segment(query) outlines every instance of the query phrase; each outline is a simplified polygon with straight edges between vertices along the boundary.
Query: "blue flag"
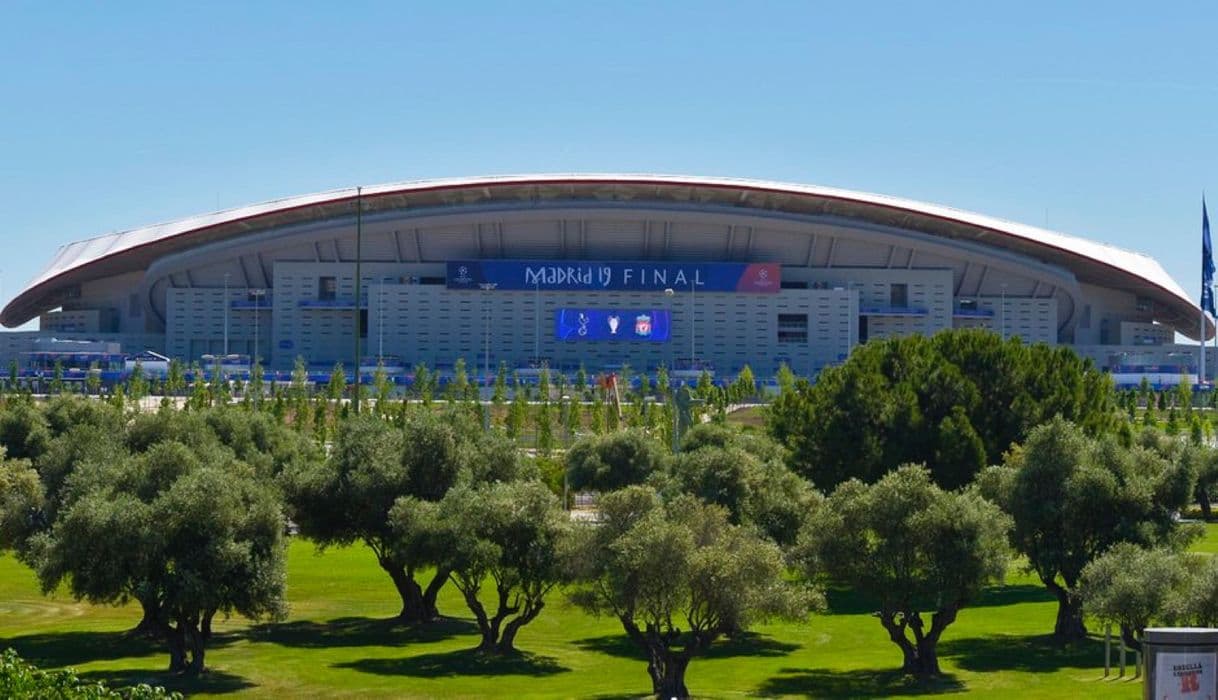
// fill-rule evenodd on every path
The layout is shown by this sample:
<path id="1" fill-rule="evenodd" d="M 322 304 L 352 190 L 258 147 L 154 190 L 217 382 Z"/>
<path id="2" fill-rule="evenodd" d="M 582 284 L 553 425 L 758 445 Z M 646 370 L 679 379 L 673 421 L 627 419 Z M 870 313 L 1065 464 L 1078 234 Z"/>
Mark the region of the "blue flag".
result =
<path id="1" fill-rule="evenodd" d="M 1201 307 L 1203 311 L 1209 312 L 1211 316 L 1216 316 L 1213 289 L 1215 266 L 1213 259 L 1209 222 L 1204 197 L 1203 199 L 1202 244 L 1203 248 L 1202 255 L 1202 278 Z"/>

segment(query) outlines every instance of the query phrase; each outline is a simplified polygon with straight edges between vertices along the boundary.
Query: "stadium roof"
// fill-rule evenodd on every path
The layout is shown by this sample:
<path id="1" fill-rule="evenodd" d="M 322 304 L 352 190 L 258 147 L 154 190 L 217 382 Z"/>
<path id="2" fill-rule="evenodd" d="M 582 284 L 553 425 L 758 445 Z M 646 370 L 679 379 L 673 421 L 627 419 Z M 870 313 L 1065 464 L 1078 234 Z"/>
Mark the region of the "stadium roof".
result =
<path id="1" fill-rule="evenodd" d="M 1195 339 L 1199 309 L 1153 257 L 1090 240 L 943 206 L 894 197 L 816 186 L 733 178 L 628 174 L 549 174 L 436 179 L 363 187 L 359 194 L 367 211 L 467 205 L 504 200 L 543 201 L 584 198 L 606 200 L 654 199 L 691 203 L 724 204 L 744 209 L 850 217 L 1013 250 L 1070 269 L 1080 281 L 1127 290 L 1154 299 L 1160 321 Z M 357 188 L 344 189 L 285 198 L 91 238 L 62 246 L 48 265 L 0 313 L 0 323 L 13 328 L 62 303 L 66 291 L 84 281 L 146 269 L 156 258 L 188 248 L 278 226 L 353 214 Z"/>

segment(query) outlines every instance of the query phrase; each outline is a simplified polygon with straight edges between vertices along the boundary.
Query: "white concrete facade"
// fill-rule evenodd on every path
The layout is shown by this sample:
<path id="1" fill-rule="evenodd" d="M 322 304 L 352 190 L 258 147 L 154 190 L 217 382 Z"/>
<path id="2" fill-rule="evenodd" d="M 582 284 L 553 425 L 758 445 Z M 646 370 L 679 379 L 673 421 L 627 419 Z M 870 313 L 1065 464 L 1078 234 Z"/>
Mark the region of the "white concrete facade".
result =
<path id="1" fill-rule="evenodd" d="M 1151 258 L 1089 241 L 932 205 L 806 186 L 717 179 L 650 176 L 540 176 L 417 183 L 302 197 L 94 239 L 63 248 L 48 269 L 6 306 L 0 318 L 10 326 L 40 313 L 45 334 L 125 341 L 123 350 L 153 349 L 190 362 L 205 353 L 231 352 L 260 355 L 273 368 L 288 369 L 298 355 L 315 364 L 354 362 L 356 211 L 358 201 L 365 358 L 383 353 L 443 367 L 462 357 L 472 366 L 522 365 L 540 358 L 559 366 L 585 365 L 589 370 L 628 363 L 638 371 L 695 357 L 730 375 L 747 363 L 764 375 L 784 362 L 803 375 L 839 361 L 859 342 L 908 333 L 930 334 L 951 327 L 981 327 L 1034 342 L 1070 344 L 1103 367 L 1146 358 L 1145 364 L 1193 365 L 1171 341 L 1176 332 L 1197 335 L 1197 308 Z M 445 262 L 460 259 L 753 262 L 781 264 L 783 288 L 778 294 L 688 293 L 465 291 L 444 286 Z M 554 311 L 563 306 L 663 308 L 672 313 L 673 338 L 667 343 L 563 343 L 554 338 Z M 21 334 L 0 342 L 0 358 L 9 357 L 35 336 Z M 314 305 L 324 278 L 333 278 L 335 300 L 325 308 Z"/>

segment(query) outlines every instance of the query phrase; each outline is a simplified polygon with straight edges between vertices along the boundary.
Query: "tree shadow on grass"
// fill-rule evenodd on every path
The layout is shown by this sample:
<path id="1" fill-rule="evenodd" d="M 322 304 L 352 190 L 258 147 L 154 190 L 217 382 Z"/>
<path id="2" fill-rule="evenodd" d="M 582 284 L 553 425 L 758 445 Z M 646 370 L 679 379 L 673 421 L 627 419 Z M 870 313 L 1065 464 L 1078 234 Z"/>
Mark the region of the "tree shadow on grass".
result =
<path id="1" fill-rule="evenodd" d="M 979 672 L 988 672 L 1014 670 L 1028 672 L 1050 672 L 1065 668 L 1099 668 L 1103 661 L 1103 640 L 1090 638 L 1068 645 L 1061 645 L 1049 635 L 1019 636 L 1012 635 L 996 635 L 986 637 L 944 640 L 938 644 L 940 658 L 951 658 L 954 664 L 962 669 Z"/>
<path id="2" fill-rule="evenodd" d="M 68 631 L 62 632 L 29 634 L 0 639 L 0 649 L 12 647 L 23 659 L 41 667 L 53 668 L 76 665 L 95 661 L 147 656 L 151 654 L 163 654 L 168 665 L 168 648 L 163 639 L 125 632 L 101 632 Z M 210 650 L 232 643 L 236 637 L 228 634 L 214 636 L 206 647 Z"/>
<path id="3" fill-rule="evenodd" d="M 408 643 L 427 643 L 440 641 L 461 635 L 478 633 L 476 625 L 468 620 L 448 618 L 425 624 L 408 625 L 400 622 L 395 618 L 381 619 L 358 617 L 345 617 L 322 622 L 303 620 L 286 623 L 261 625 L 252 629 L 248 636 L 252 639 L 290 647 L 309 648 L 359 647 L 368 646 L 396 646 Z"/>
<path id="4" fill-rule="evenodd" d="M 721 639 L 711 646 L 710 651 L 698 658 L 765 657 L 775 657 L 787 655 L 802 647 L 800 645 L 776 640 L 766 635 L 751 632 L 747 632 L 730 639 Z M 624 634 L 619 634 L 581 639 L 574 642 L 579 648 L 623 658 L 647 660 L 646 654 Z"/>
<path id="5" fill-rule="evenodd" d="M 507 675 L 546 676 L 568 672 L 572 670 L 560 664 L 556 658 L 523 652 L 504 656 L 481 653 L 475 650 L 461 650 L 451 652 L 427 654 L 397 658 L 372 658 L 334 664 L 335 668 L 347 668 L 366 673 L 427 678 L 458 676 L 492 676 Z"/>
<path id="6" fill-rule="evenodd" d="M 950 674 L 927 680 L 919 680 L 898 670 L 878 670 L 866 669 L 850 670 L 782 668 L 779 675 L 769 678 L 755 690 L 757 694 L 766 696 L 791 695 L 821 698 L 852 698 L 885 696 L 899 693 L 905 695 L 926 695 L 964 692 L 965 685 Z"/>
<path id="7" fill-rule="evenodd" d="M 175 691 L 187 696 L 198 693 L 223 694 L 253 688 L 255 684 L 242 677 L 217 670 L 207 670 L 197 676 L 186 676 L 161 670 L 144 669 L 94 671 L 77 674 L 81 679 L 93 682 L 101 681 L 113 689 L 132 686 L 144 683 L 154 686 L 161 686 L 170 691 Z"/>
<path id="8" fill-rule="evenodd" d="M 1019 584 L 1006 586 L 995 586 L 986 588 L 979 597 L 964 609 L 999 606 L 1027 603 L 1055 602 L 1055 598 L 1043 587 L 1031 584 Z M 874 600 L 851 589 L 838 587 L 832 587 L 826 590 L 827 609 L 829 613 L 847 615 L 871 614 L 877 610 L 879 606 Z"/>

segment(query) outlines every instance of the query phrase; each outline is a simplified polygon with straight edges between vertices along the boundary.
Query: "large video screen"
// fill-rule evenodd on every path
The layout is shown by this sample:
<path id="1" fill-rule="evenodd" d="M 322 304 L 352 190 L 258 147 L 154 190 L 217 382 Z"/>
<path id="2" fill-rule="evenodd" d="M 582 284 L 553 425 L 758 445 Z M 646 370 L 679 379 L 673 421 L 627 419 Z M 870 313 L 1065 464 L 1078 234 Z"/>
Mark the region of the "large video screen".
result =
<path id="1" fill-rule="evenodd" d="M 609 309 L 587 308 L 561 308 L 556 311 L 556 339 L 566 341 L 631 341 L 664 342 L 670 339 L 671 317 L 669 310 L 657 309 Z"/>

